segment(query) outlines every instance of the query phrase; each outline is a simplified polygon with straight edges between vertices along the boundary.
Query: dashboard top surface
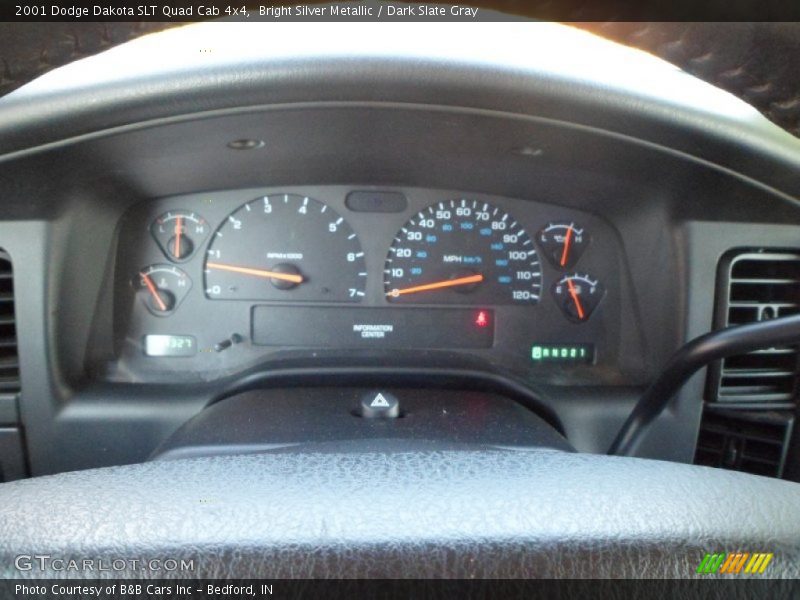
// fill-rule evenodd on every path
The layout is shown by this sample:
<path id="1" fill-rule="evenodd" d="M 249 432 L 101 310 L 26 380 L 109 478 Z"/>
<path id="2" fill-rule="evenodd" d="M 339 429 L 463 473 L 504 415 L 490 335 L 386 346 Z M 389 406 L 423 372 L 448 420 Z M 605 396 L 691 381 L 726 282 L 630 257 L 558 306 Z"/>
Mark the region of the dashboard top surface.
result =
<path id="1" fill-rule="evenodd" d="M 495 37 L 487 47 L 476 47 L 471 41 L 469 24 L 437 24 L 432 32 L 410 47 L 402 27 L 386 22 L 379 31 L 359 24 L 339 24 L 342 35 L 305 35 L 306 44 L 292 44 L 298 30 L 314 24 L 252 24 L 210 23 L 190 26 L 143 38 L 54 71 L 0 100 L 0 112 L 7 128 L 0 137 L 0 152 L 15 153 L 38 146 L 42 148 L 165 122 L 257 108 L 316 103 L 370 102 L 485 110 L 547 118 L 592 127 L 671 148 L 791 193 L 796 189 L 785 169 L 796 169 L 798 140 L 762 118 L 752 107 L 654 57 L 565 26 L 549 23 L 483 24 Z M 199 56 L 196 45 L 212 36 L 220 51 Z M 378 36 L 374 44 L 365 44 L 363 35 Z M 43 114 L 47 115 L 47 127 L 41 127 Z"/>

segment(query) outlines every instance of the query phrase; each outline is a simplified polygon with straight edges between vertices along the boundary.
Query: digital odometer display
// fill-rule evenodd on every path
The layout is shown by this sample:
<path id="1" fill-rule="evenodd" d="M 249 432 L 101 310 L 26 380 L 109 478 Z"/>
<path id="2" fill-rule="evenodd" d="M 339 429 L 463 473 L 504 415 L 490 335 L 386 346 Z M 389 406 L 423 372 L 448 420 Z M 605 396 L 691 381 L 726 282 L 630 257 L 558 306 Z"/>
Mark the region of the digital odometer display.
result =
<path id="1" fill-rule="evenodd" d="M 542 286 L 541 266 L 534 245 L 526 232 L 508 213 L 488 203 L 476 200 L 459 199 L 432 205 L 408 221 L 395 237 L 385 264 L 385 293 L 388 300 L 394 303 L 475 304 L 487 305 L 536 303 L 540 298 Z"/>

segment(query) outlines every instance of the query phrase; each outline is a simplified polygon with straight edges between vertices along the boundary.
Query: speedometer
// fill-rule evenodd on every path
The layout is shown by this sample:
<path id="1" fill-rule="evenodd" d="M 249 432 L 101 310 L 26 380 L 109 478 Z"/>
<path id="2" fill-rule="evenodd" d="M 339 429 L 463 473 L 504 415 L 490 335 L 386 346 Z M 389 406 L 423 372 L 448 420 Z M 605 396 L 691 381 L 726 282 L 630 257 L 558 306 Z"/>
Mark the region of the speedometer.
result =
<path id="1" fill-rule="evenodd" d="M 462 199 L 434 204 L 408 221 L 395 238 L 385 264 L 385 295 L 390 302 L 451 304 L 526 304 L 539 302 L 542 286 L 541 266 L 534 245 L 526 232 L 510 215 L 499 208 L 482 201 Z"/>
<path id="2" fill-rule="evenodd" d="M 277 194 L 262 197 L 245 204 L 229 215 L 216 232 L 207 253 L 205 268 L 206 295 L 212 299 L 357 302 L 365 295 L 366 270 L 364 256 L 357 236 L 343 218 L 327 205 L 311 198 L 294 194 Z"/>

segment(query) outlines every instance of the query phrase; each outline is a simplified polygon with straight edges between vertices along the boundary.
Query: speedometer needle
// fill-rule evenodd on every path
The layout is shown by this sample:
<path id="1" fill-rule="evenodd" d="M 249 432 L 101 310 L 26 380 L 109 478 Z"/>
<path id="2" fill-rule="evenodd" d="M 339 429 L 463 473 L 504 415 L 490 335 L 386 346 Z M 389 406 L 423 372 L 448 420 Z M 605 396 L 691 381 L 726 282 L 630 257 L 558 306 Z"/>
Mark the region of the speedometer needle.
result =
<path id="1" fill-rule="evenodd" d="M 578 293 L 571 279 L 567 279 L 568 289 L 577 310 L 579 320 L 583 320 L 585 316 L 585 313 L 581 304 Z"/>
<path id="2" fill-rule="evenodd" d="M 285 281 L 298 284 L 303 282 L 303 276 L 298 274 L 287 273 L 243 267 L 213 262 L 208 262 L 207 267 L 215 269 L 255 276 Z"/>
<path id="3" fill-rule="evenodd" d="M 422 285 L 400 289 L 393 289 L 386 294 L 392 297 L 397 297 L 401 295 L 439 289 L 482 282 L 484 278 L 482 274 L 468 276 L 459 278 L 440 281 Z"/>

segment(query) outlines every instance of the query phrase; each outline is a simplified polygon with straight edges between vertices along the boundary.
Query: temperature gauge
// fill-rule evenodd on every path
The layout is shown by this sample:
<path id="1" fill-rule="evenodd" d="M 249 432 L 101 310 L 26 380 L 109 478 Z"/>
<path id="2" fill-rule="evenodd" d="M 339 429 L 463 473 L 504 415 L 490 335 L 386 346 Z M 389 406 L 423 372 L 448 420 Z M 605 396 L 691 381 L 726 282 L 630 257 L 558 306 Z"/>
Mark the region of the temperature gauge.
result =
<path id="1" fill-rule="evenodd" d="M 573 222 L 568 223 L 550 223 L 538 233 L 537 238 L 539 244 L 544 251 L 545 255 L 552 264 L 558 268 L 566 270 L 572 268 L 578 261 L 589 242 L 589 235 L 585 230 Z"/>
<path id="2" fill-rule="evenodd" d="M 150 265 L 140 271 L 134 281 L 137 294 L 150 312 L 158 316 L 168 316 L 177 308 L 191 288 L 192 283 L 187 274 L 178 268 L 170 265 Z"/>
<path id="3" fill-rule="evenodd" d="M 177 210 L 165 213 L 158 217 L 152 224 L 150 228 L 151 233 L 161 249 L 168 259 L 174 262 L 184 262 L 193 256 L 196 249 L 202 244 L 209 232 L 208 224 L 202 217 L 195 213 L 182 210 Z"/>
<path id="4" fill-rule="evenodd" d="M 597 307 L 605 294 L 605 289 L 599 281 L 593 280 L 587 275 L 576 274 L 563 277 L 553 286 L 552 292 L 558 306 L 572 322 L 586 322 Z"/>

